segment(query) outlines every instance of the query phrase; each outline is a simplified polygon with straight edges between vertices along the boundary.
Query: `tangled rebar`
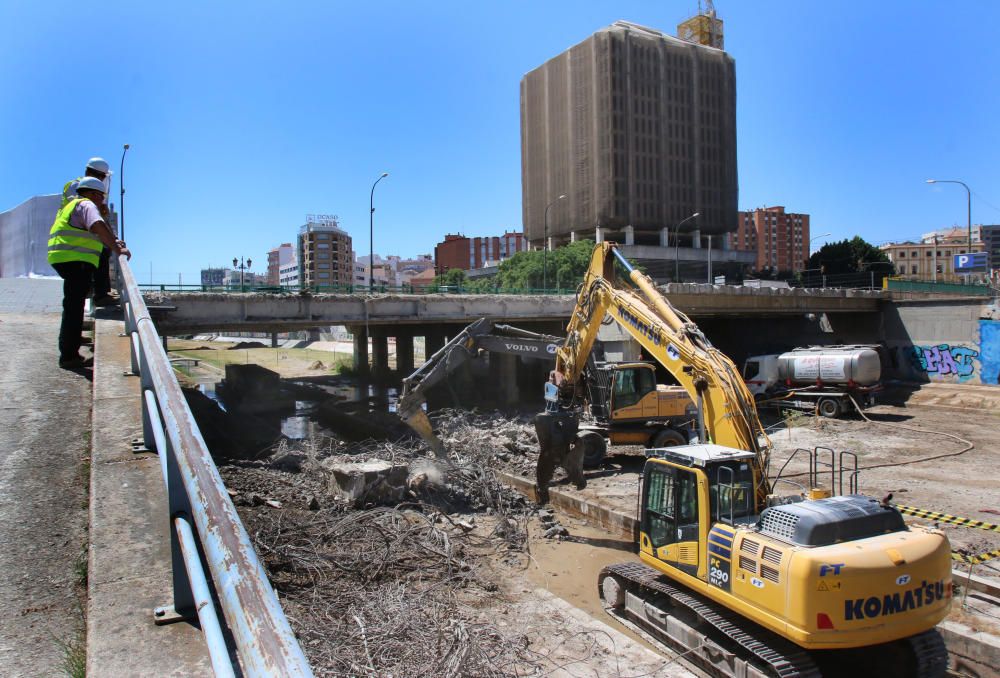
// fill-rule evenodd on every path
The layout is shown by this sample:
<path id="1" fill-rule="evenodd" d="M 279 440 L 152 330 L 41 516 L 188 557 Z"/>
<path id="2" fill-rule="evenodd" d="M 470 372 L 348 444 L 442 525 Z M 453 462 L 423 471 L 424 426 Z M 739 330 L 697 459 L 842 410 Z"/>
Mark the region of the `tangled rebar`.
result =
<path id="1" fill-rule="evenodd" d="M 531 675 L 538 660 L 523 629 L 501 628 L 492 622 L 489 607 L 503 604 L 496 576 L 485 564 L 490 558 L 525 563 L 527 556 L 527 524 L 531 509 L 523 497 L 500 483 L 490 465 L 496 454 L 509 454 L 520 436 L 484 436 L 482 426 L 464 416 L 448 416 L 445 436 L 457 443 L 448 464 L 428 459 L 422 443 L 373 441 L 346 443 L 328 438 L 280 444 L 268 461 L 235 464 L 222 469 L 228 486 L 238 498 L 257 548 L 317 674 L 335 676 L 494 676 Z M 353 510 L 329 494 L 329 461 L 341 458 L 353 461 L 378 459 L 410 465 L 409 492 L 404 503 Z M 317 496 L 311 508 L 303 498 Z"/>

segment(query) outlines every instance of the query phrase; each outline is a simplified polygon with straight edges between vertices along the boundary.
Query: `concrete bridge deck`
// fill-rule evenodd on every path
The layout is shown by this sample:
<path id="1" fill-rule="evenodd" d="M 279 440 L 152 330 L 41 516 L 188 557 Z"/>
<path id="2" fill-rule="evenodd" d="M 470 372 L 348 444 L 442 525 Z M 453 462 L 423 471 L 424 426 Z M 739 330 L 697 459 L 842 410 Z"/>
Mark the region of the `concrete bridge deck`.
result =
<path id="1" fill-rule="evenodd" d="M 570 295 L 441 294 L 381 295 L 241 293 L 237 294 L 148 292 L 143 296 L 154 315 L 160 334 L 182 334 L 222 330 L 284 331 L 330 325 L 363 325 L 370 326 L 440 324 L 466 324 L 484 316 L 508 322 L 567 321 L 574 304 L 574 297 Z M 661 288 L 680 310 L 695 318 L 745 316 L 783 316 L 811 313 L 877 313 L 888 294 L 880 290 L 754 288 L 700 284 L 669 284 Z"/>

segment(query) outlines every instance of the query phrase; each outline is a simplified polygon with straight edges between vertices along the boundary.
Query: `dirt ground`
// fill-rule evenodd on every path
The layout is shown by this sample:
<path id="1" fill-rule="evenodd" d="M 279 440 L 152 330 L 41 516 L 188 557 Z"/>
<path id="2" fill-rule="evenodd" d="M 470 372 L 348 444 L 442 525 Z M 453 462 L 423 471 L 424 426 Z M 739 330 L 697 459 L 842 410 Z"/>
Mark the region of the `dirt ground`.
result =
<path id="1" fill-rule="evenodd" d="M 283 378 L 306 377 L 337 373 L 341 366 L 349 367 L 354 363 L 350 349 L 344 350 L 289 349 L 255 346 L 258 342 L 254 341 L 251 346 L 245 347 L 227 342 L 205 342 L 177 339 L 170 339 L 169 348 L 172 357 L 197 360 L 202 370 L 224 372 L 225 364 L 256 364 L 276 372 Z M 184 366 L 184 370 L 190 372 L 190 367 Z"/>

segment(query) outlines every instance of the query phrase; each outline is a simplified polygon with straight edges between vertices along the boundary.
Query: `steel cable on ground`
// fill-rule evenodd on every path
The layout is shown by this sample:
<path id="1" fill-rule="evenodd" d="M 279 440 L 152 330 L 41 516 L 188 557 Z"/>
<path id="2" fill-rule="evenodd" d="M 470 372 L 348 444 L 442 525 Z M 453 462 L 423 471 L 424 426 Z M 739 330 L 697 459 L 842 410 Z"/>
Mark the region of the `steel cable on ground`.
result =
<path id="1" fill-rule="evenodd" d="M 858 466 L 857 471 L 913 465 L 946 458 L 961 456 L 975 448 L 973 443 L 957 435 L 941 431 L 919 428 L 874 420 L 868 417 L 852 396 L 848 396 L 851 400 L 860 416 L 866 421 L 873 424 L 895 428 L 921 434 L 940 435 L 954 440 L 965 446 L 961 450 L 896 462 L 888 462 Z M 783 476 L 789 478 L 807 476 L 809 472 L 802 472 Z"/>

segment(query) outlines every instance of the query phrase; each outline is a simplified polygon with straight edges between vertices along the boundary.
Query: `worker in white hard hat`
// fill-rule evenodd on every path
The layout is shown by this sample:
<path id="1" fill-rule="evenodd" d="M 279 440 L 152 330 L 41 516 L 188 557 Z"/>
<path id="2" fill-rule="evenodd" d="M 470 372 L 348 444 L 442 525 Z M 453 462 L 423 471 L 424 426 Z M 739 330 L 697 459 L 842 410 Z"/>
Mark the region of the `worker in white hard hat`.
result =
<path id="1" fill-rule="evenodd" d="M 82 331 L 85 302 L 103 249 L 130 257 L 130 252 L 123 241 L 117 239 L 102 216 L 100 207 L 106 202 L 106 188 L 103 181 L 95 177 L 82 177 L 76 188 L 77 195 L 59 210 L 49 235 L 47 260 L 63 280 L 63 312 L 59 338 L 59 366 L 68 369 L 84 367 L 87 363 L 79 353 L 82 342 Z"/>
<path id="2" fill-rule="evenodd" d="M 94 301 L 95 306 L 112 306 L 118 304 L 118 297 L 111 291 L 110 272 L 110 250 L 106 248 L 102 251 L 99 263 L 94 273 L 94 283 L 93 287 Z M 63 192 L 63 198 L 60 208 L 65 207 L 68 202 L 77 197 L 77 188 L 81 180 L 86 177 L 96 178 L 104 184 L 106 195 L 110 190 L 110 177 L 112 172 L 107 161 L 99 157 L 93 157 L 86 164 L 84 176 L 71 180 L 64 185 Z M 106 204 L 102 203 L 99 207 L 102 218 L 107 220 L 110 213 Z"/>
<path id="3" fill-rule="evenodd" d="M 101 180 L 105 185 L 106 192 L 110 190 L 110 177 L 112 173 L 109 164 L 103 158 L 97 157 L 93 157 L 86 163 L 84 176 L 76 178 L 66 183 L 63 189 L 63 198 L 61 206 L 62 208 L 71 200 L 77 197 L 76 188 L 83 177 L 91 177 Z"/>

